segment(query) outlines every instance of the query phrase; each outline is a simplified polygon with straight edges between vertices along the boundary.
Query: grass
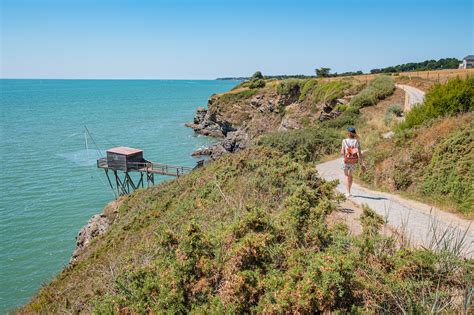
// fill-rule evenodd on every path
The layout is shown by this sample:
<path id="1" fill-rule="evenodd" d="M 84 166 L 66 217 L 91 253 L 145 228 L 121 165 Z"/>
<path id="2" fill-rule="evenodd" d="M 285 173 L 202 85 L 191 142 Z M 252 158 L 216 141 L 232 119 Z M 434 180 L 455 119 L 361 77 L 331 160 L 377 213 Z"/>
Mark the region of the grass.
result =
<path id="1" fill-rule="evenodd" d="M 368 208 L 361 218 L 363 233 L 357 236 L 351 235 L 344 224 L 327 225 L 327 216 L 336 209 L 337 196 L 332 192 L 336 183 L 321 181 L 312 163 L 296 160 L 290 155 L 269 147 L 267 142 L 251 149 L 227 156 L 204 168 L 175 180 L 150 189 L 139 190 L 124 199 L 116 223 L 88 249 L 86 256 L 73 267 L 67 268 L 49 284 L 21 311 L 43 313 L 174 313 L 299 313 L 332 312 L 344 313 L 403 312 L 426 313 L 442 304 L 447 312 L 466 312 L 471 306 L 459 302 L 468 298 L 471 271 L 467 262 L 448 252 L 398 247 L 393 239 L 380 235 L 381 219 Z M 450 264 L 439 263 L 449 260 Z"/>
<path id="2" fill-rule="evenodd" d="M 295 94 L 299 94 L 304 81 L 305 80 L 299 79 L 285 79 L 287 80 L 283 80 L 278 84 L 277 89 L 278 94 L 282 95 Z"/>
<path id="3" fill-rule="evenodd" d="M 220 103 L 231 103 L 247 99 L 256 94 L 258 90 L 254 89 L 247 89 L 249 90 L 244 90 L 232 93 L 228 93 L 221 95 L 218 99 Z"/>
<path id="4" fill-rule="evenodd" d="M 375 105 L 379 101 L 385 98 L 390 95 L 394 92 L 395 87 L 393 79 L 387 76 L 378 76 L 370 82 L 367 87 L 363 89 L 360 93 L 351 99 L 350 106 L 358 108 Z"/>
<path id="5" fill-rule="evenodd" d="M 267 147 L 276 149 L 289 155 L 294 159 L 298 161 L 313 162 L 319 159 L 321 156 L 333 153 L 339 149 L 341 136 L 340 132 L 333 129 L 317 127 L 312 127 L 299 130 L 294 130 L 286 132 L 279 132 L 263 136 L 258 139 L 257 144 Z"/>
<path id="6" fill-rule="evenodd" d="M 406 116 L 405 121 L 398 125 L 397 130 L 406 130 L 418 126 L 435 118 L 467 112 L 474 110 L 474 75 L 465 79 L 455 78 L 450 80 L 445 84 L 437 84 L 430 89 L 426 94 L 426 97 L 424 103 L 414 107 Z"/>
<path id="7" fill-rule="evenodd" d="M 415 129 L 410 129 L 397 134 L 395 138 L 389 141 L 380 142 L 366 154 L 365 159 L 369 170 L 358 178 L 366 184 L 391 191 L 406 193 L 412 197 L 435 205 L 445 209 L 458 212 L 469 218 L 473 217 L 474 202 L 473 197 L 474 167 L 472 162 L 474 158 L 474 117 L 472 112 L 461 116 L 446 118 L 440 118 L 431 122 L 431 124 Z"/>

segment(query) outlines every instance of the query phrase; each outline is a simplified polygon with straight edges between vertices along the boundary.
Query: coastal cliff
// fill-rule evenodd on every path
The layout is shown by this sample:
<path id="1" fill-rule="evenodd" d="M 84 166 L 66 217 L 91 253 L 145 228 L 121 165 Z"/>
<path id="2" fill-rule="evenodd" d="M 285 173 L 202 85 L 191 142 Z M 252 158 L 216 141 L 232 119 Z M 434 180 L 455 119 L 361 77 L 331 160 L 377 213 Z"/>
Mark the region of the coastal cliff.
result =
<path id="1" fill-rule="evenodd" d="M 335 118 L 342 114 L 342 108 L 348 104 L 353 96 L 361 90 L 364 85 L 354 80 L 342 80 L 335 83 L 318 83 L 315 79 L 303 80 L 294 79 L 281 82 L 271 81 L 261 88 L 254 89 L 247 87 L 245 82 L 229 92 L 212 96 L 208 101 L 207 108 L 199 107 L 193 121 L 185 125 L 191 128 L 198 134 L 223 139 L 217 143 L 207 148 L 200 149 L 194 152 L 194 156 L 208 155 L 214 160 L 226 153 L 236 152 L 249 146 L 255 137 L 272 132 L 300 129 L 316 122 Z"/>

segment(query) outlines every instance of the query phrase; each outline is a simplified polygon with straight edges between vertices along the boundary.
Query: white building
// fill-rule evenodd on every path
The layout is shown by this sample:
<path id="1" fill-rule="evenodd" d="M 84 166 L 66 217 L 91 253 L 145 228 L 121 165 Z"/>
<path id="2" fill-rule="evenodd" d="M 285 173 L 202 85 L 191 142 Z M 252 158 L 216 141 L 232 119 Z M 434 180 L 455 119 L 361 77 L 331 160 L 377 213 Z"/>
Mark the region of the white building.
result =
<path id="1" fill-rule="evenodd" d="M 459 66 L 460 69 L 474 68 L 474 55 L 469 55 L 465 57 L 464 57 L 462 62 Z"/>

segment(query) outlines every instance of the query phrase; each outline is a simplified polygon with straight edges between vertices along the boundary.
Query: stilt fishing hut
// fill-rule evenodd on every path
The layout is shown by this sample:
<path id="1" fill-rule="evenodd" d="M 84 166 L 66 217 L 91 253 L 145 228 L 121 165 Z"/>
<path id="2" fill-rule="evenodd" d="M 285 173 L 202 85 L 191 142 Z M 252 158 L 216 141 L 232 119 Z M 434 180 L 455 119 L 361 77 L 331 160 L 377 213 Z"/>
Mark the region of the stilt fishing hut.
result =
<path id="1" fill-rule="evenodd" d="M 119 196 L 128 194 L 137 188 L 144 187 L 145 179 L 147 187 L 155 184 L 155 175 L 163 175 L 179 177 L 192 170 L 194 168 L 181 166 L 176 166 L 152 162 L 143 158 L 143 150 L 126 147 L 115 147 L 106 151 L 106 157 L 97 159 L 97 167 L 104 169 L 106 175 L 109 182 L 110 186 L 114 192 L 116 191 Z M 139 173 L 139 180 L 135 183 L 129 172 L 135 172 Z M 109 171 L 113 171 L 115 182 L 115 189 L 113 183 L 109 175 Z M 202 163 L 198 163 L 196 167 L 202 166 Z"/>

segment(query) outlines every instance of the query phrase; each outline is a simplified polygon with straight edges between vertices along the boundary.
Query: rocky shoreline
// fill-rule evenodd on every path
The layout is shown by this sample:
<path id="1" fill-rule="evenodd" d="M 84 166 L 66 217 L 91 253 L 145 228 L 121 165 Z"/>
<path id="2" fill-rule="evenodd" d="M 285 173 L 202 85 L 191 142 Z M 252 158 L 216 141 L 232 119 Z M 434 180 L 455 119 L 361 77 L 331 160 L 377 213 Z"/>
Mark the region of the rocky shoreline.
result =
<path id="1" fill-rule="evenodd" d="M 208 156 L 214 160 L 226 153 L 236 152 L 245 148 L 250 144 L 250 137 L 246 131 L 244 126 L 236 127 L 229 123 L 220 119 L 217 115 L 213 114 L 208 110 L 202 107 L 199 107 L 196 112 L 193 122 L 184 124 L 188 127 L 193 129 L 198 134 L 222 139 L 217 143 L 205 148 L 199 149 L 193 152 L 192 155 L 196 157 L 201 156 Z"/>

